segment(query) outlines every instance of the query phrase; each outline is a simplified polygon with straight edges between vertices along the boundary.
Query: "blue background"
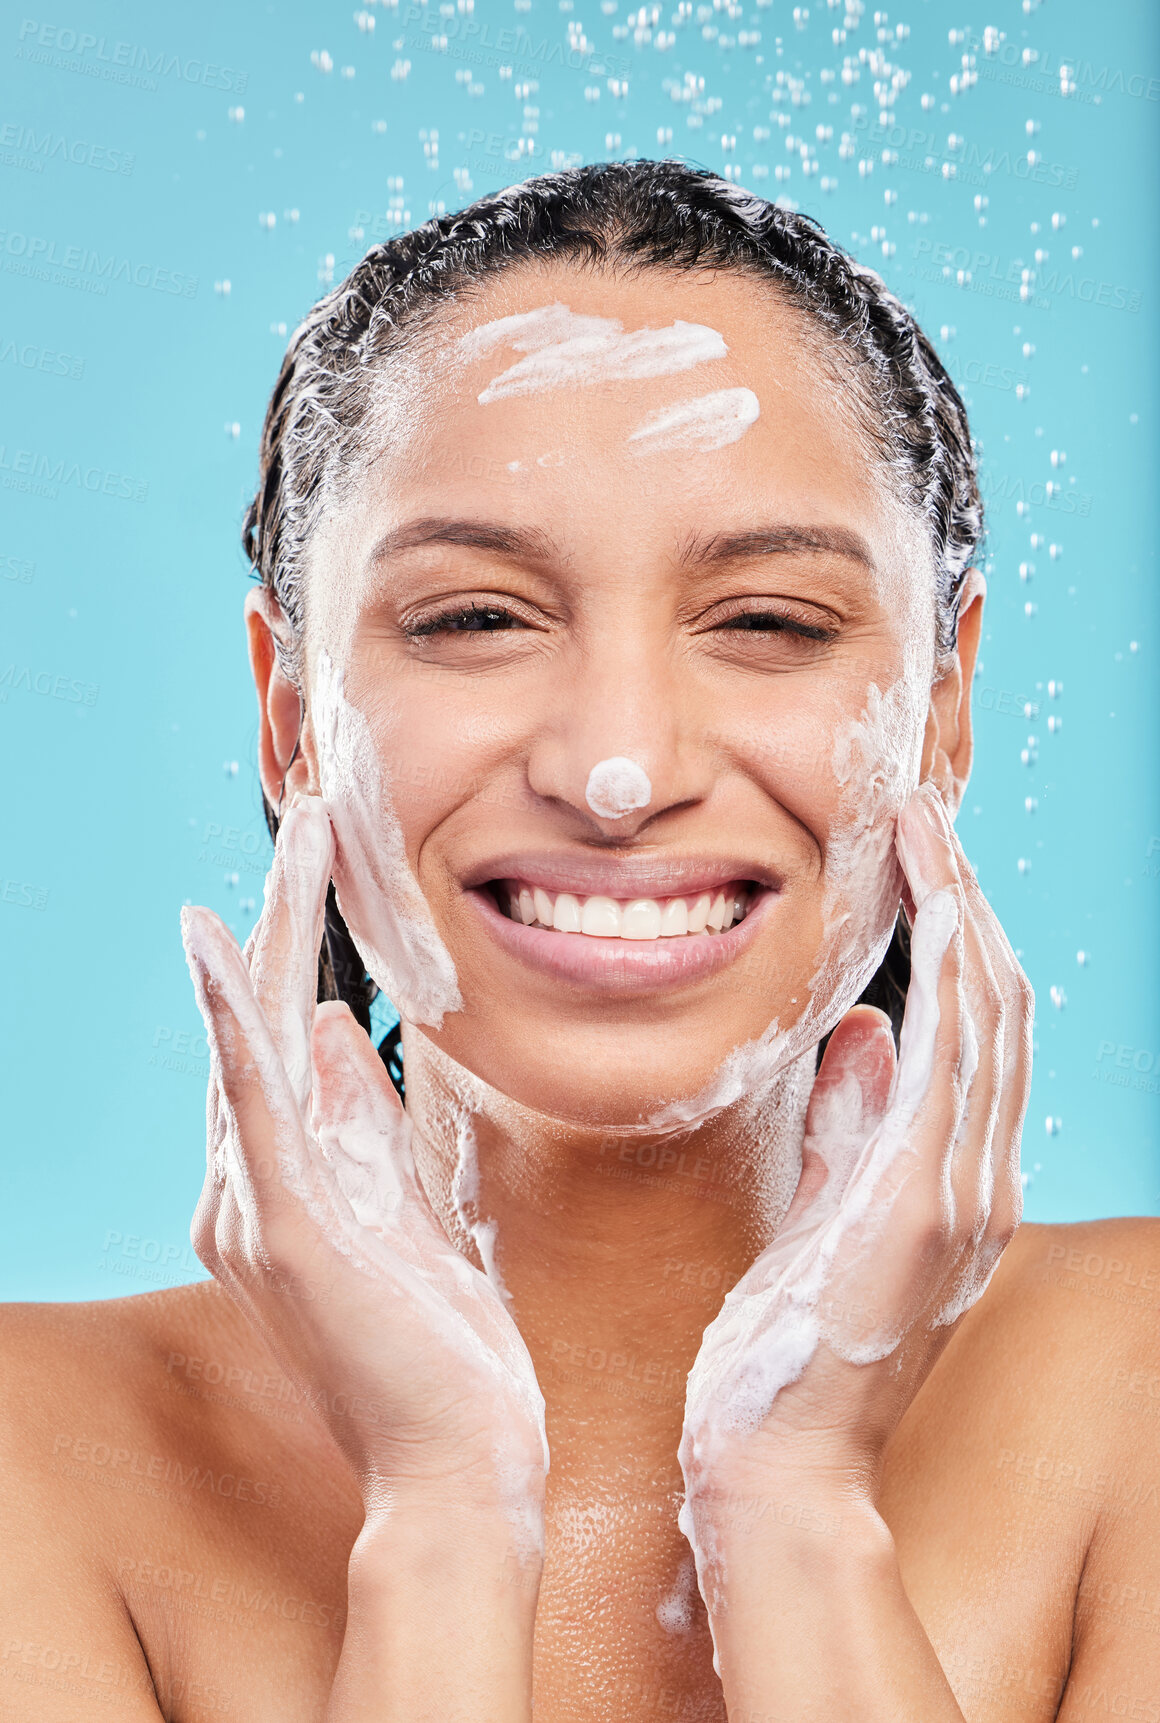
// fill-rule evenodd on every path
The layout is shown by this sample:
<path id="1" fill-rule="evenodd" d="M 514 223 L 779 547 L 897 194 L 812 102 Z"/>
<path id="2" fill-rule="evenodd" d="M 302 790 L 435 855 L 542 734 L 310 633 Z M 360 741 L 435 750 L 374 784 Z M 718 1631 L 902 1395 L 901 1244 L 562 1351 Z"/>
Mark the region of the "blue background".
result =
<path id="1" fill-rule="evenodd" d="M 8 1297 L 76 1298 L 145 1290 L 200 1275 L 186 1232 L 202 1174 L 205 1048 L 177 934 L 181 902 L 209 903 L 242 935 L 253 922 L 268 855 L 254 764 L 255 716 L 240 619 L 247 572 L 237 542 L 266 397 L 296 319 L 374 240 L 550 166 L 627 155 L 683 154 L 815 214 L 917 308 L 971 405 L 990 511 L 990 618 L 978 683 L 978 768 L 960 821 L 967 847 L 1038 992 L 1036 1077 L 1024 1145 L 1028 1217 L 1055 1220 L 1159 1209 L 1160 1037 L 1155 983 L 1160 874 L 1155 562 L 1158 15 L 1152 6 L 1004 1 L 953 19 L 937 0 L 910 0 L 898 14 L 812 0 L 810 6 L 494 0 L 367 7 L 209 1 L 196 8 L 29 0 L 0 27 L 0 717 L 8 791 L 0 845 L 5 1085 L 0 1293 Z"/>

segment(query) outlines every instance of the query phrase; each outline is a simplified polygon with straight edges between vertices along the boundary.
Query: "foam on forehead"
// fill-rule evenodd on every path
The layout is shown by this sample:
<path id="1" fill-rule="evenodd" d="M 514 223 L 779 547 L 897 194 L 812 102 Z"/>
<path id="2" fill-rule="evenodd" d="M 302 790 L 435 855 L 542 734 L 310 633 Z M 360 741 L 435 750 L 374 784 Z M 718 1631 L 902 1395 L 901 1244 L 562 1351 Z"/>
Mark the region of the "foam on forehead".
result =
<path id="1" fill-rule="evenodd" d="M 627 331 L 619 319 L 574 313 L 566 304 L 555 302 L 530 311 L 499 318 L 468 332 L 456 344 L 456 354 L 469 362 L 503 346 L 522 353 L 526 356 L 495 376 L 477 396 L 480 404 L 554 388 L 593 385 L 612 380 L 638 380 L 680 373 L 705 362 L 726 357 L 728 349 L 718 330 L 679 319 L 664 328 Z"/>

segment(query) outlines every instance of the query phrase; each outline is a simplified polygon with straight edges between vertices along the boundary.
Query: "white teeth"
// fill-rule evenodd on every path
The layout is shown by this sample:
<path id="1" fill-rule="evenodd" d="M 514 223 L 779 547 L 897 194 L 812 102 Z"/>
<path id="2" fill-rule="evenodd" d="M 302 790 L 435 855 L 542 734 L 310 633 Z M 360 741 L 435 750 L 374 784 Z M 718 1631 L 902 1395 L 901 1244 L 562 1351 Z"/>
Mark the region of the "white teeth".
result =
<path id="1" fill-rule="evenodd" d="M 703 893 L 697 897 L 688 914 L 688 930 L 690 934 L 705 932 L 707 927 L 710 910 L 712 906 L 712 900 L 709 894 Z"/>
<path id="2" fill-rule="evenodd" d="M 687 934 L 689 930 L 688 925 L 688 906 L 683 898 L 674 898 L 667 901 L 662 913 L 660 932 L 661 938 Z"/>
<path id="3" fill-rule="evenodd" d="M 557 896 L 552 920 L 549 924 L 557 930 L 568 933 L 580 933 L 582 929 L 582 920 L 580 903 L 576 897 L 567 893 L 562 893 Z"/>
<path id="4" fill-rule="evenodd" d="M 724 931 L 745 917 L 751 907 L 749 889 L 742 885 L 711 893 L 704 892 L 691 899 L 676 897 L 668 899 L 638 898 L 622 902 L 600 894 L 584 899 L 565 892 L 554 895 L 542 888 L 512 880 L 501 882 L 501 897 L 512 920 L 528 926 L 536 925 L 566 933 L 582 933 L 591 937 L 645 940 Z"/>
<path id="5" fill-rule="evenodd" d="M 586 899 L 583 906 L 581 920 L 581 932 L 590 936 L 616 938 L 621 937 L 621 911 L 617 901 L 603 896 L 594 896 Z"/>
<path id="6" fill-rule="evenodd" d="M 662 913 L 660 905 L 653 899 L 635 899 L 626 904 L 621 914 L 621 937 L 628 939 L 656 939 L 661 935 Z"/>

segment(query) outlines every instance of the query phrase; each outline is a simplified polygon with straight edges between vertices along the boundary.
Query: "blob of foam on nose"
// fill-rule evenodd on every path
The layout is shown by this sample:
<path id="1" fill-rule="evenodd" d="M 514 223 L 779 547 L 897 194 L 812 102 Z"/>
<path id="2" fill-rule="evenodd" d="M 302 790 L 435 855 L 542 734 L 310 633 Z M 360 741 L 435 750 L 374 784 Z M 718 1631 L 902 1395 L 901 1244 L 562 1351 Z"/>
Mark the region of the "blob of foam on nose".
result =
<path id="1" fill-rule="evenodd" d="M 652 787 L 648 775 L 640 765 L 627 757 L 615 756 L 597 763 L 590 772 L 586 788 L 586 800 L 593 812 L 603 818 L 618 819 L 633 811 L 647 807 L 652 798 Z"/>

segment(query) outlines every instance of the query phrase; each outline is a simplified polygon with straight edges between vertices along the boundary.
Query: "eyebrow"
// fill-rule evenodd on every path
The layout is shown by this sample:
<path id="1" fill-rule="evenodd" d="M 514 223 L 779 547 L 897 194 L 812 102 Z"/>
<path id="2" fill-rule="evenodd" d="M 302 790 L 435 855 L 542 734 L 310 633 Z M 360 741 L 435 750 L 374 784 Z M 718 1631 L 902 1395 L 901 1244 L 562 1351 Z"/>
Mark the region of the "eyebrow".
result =
<path id="1" fill-rule="evenodd" d="M 787 523 L 774 523 L 766 526 L 734 533 L 704 536 L 693 533 L 680 550 L 680 562 L 687 567 L 700 567 L 773 555 L 808 555 L 821 552 L 840 556 L 858 563 L 871 573 L 875 566 L 867 543 L 858 533 L 839 527 L 802 527 Z"/>
<path id="2" fill-rule="evenodd" d="M 683 568 L 692 569 L 775 555 L 809 555 L 822 552 L 847 558 L 874 572 L 874 563 L 866 541 L 857 533 L 842 527 L 802 527 L 787 523 L 776 523 L 733 533 L 691 534 L 679 549 L 678 560 Z M 562 563 L 570 560 L 563 548 L 543 528 L 507 525 L 484 520 L 426 516 L 384 534 L 373 546 L 368 561 L 376 565 L 408 550 L 438 543 L 483 551 L 527 562 Z"/>
<path id="3" fill-rule="evenodd" d="M 565 552 L 545 530 L 534 527 L 508 526 L 482 520 L 426 516 L 385 534 L 375 543 L 368 559 L 372 564 L 387 560 L 407 550 L 433 544 L 444 544 L 490 552 L 529 562 L 567 561 Z"/>

